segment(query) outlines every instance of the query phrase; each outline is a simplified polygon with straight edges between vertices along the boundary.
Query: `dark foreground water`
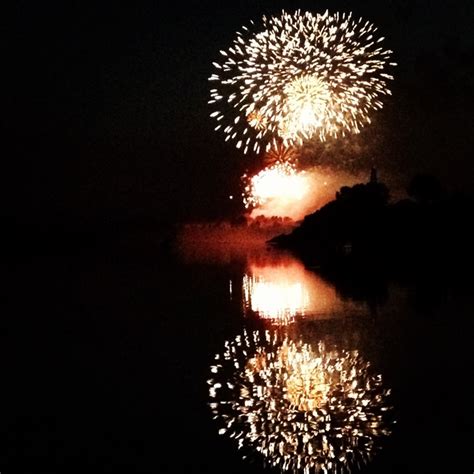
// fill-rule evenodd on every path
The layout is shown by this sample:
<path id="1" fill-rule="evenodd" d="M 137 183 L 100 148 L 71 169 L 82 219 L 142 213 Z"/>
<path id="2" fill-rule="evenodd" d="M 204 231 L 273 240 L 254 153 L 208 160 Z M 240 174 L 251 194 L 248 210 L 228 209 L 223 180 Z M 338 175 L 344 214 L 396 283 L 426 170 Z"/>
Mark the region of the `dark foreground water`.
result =
<path id="1" fill-rule="evenodd" d="M 285 469 L 339 472 L 392 473 L 473 473 L 472 441 L 472 290 L 465 277 L 435 270 L 390 278 L 365 274 L 326 278 L 292 258 L 266 249 L 239 254 L 197 253 L 192 250 L 179 257 L 153 245 L 149 237 L 146 243 L 115 245 L 80 254 L 23 258 L 9 275 L 15 287 L 5 295 L 6 304 L 1 319 L 3 337 L 1 362 L 0 469 L 2 474 L 99 472 L 110 473 L 271 473 Z"/>

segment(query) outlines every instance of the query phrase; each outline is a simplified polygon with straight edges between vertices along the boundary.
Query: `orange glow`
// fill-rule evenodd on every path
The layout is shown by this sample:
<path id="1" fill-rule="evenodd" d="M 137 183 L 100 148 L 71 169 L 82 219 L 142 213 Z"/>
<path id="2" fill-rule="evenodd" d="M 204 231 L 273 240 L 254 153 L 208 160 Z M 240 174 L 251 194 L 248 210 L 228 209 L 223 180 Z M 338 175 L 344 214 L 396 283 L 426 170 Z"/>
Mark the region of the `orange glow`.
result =
<path id="1" fill-rule="evenodd" d="M 280 162 L 263 170 L 252 178 L 245 189 L 243 200 L 246 208 L 250 210 L 250 218 L 257 218 L 261 216 L 270 218 L 275 216 L 285 218 L 289 218 L 296 221 L 313 212 L 332 200 L 341 186 L 350 186 L 366 179 L 365 176 L 354 174 L 319 166 L 312 167 L 299 171 L 293 162 L 284 163 Z"/>
<path id="2" fill-rule="evenodd" d="M 181 259 L 187 263 L 199 263 L 228 264 L 236 260 L 246 259 L 248 255 L 255 255 L 266 254 L 266 242 L 277 234 L 290 232 L 293 228 L 292 223 L 283 223 L 265 226 L 249 226 L 245 224 L 236 226 L 228 222 L 213 222 L 189 223 L 181 227 L 176 237 L 176 249 Z M 241 286 L 239 281 L 236 286 Z"/>
<path id="3" fill-rule="evenodd" d="M 291 163 L 276 163 L 264 169 L 252 177 L 245 189 L 244 198 L 244 203 L 246 208 L 265 205 L 269 205 L 279 211 L 275 214 L 281 217 L 290 217 L 295 205 L 306 198 L 310 190 L 310 183 L 304 171 L 297 171 L 295 166 Z"/>

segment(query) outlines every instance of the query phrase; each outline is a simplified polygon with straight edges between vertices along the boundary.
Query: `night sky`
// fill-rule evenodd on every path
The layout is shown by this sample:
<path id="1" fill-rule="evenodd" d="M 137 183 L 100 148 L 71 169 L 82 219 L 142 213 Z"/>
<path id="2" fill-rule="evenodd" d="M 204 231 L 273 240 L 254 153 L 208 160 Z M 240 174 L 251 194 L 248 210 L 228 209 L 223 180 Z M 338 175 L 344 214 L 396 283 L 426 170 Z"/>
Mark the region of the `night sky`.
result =
<path id="1" fill-rule="evenodd" d="M 3 93 L 1 121 L 5 136 L 3 154 L 6 197 L 2 201 L 2 213 L 25 222 L 50 222 L 60 218 L 147 216 L 167 222 L 179 220 L 221 218 L 231 211 L 228 195 L 238 193 L 241 173 L 260 162 L 243 155 L 214 131 L 208 102 L 209 76 L 220 49 L 226 49 L 241 26 L 266 14 L 278 14 L 283 7 L 289 11 L 299 8 L 314 11 L 350 11 L 375 23 L 386 40 L 385 45 L 393 49 L 399 66 L 394 70 L 393 96 L 380 114 L 387 157 L 394 169 L 403 169 L 408 178 L 415 172 L 432 172 L 448 185 L 469 191 L 474 183 L 472 157 L 474 78 L 473 35 L 474 5 L 472 1 L 439 2 L 402 0 L 384 1 L 250 1 L 234 2 L 212 1 L 188 2 L 16 2 L 12 10 L 3 13 L 2 68 Z"/>

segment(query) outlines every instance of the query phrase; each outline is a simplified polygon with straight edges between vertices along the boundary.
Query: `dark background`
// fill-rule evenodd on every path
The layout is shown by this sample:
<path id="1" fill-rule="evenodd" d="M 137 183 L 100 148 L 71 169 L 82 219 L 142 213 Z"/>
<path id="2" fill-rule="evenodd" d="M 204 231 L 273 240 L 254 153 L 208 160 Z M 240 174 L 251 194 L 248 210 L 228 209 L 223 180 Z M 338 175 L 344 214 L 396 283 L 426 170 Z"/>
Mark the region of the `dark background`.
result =
<path id="1" fill-rule="evenodd" d="M 241 302 L 228 303 L 229 270 L 200 264 L 183 269 L 157 244 L 158 236 L 146 229 L 161 230 L 181 221 L 224 218 L 239 210 L 228 201 L 228 194 L 238 194 L 241 173 L 259 164 L 255 157 L 246 157 L 214 132 L 207 100 L 211 64 L 232 40 L 236 30 L 251 19 L 285 9 L 350 10 L 378 25 L 399 65 L 394 72 L 393 95 L 368 133 L 384 135 L 378 161 L 408 179 L 416 172 L 432 172 L 445 184 L 470 193 L 473 182 L 472 150 L 473 58 L 473 3 L 469 2 L 371 1 L 313 2 L 252 1 L 240 2 L 51 2 L 18 1 L 2 6 L 0 127 L 3 133 L 0 214 L 2 221 L 2 251 L 5 282 L 1 319 L 0 472 L 42 474 L 84 472 L 138 473 L 259 472 L 259 465 L 244 464 L 235 448 L 218 437 L 209 419 L 205 381 L 211 355 L 221 350 L 224 339 L 234 337 L 242 328 Z M 387 355 L 388 383 L 398 387 L 398 403 L 405 414 L 405 425 L 392 447 L 371 472 L 471 473 L 469 453 L 472 428 L 468 413 L 470 401 L 466 378 L 472 329 L 466 326 L 473 309 L 469 290 L 445 274 L 442 281 L 434 270 L 431 280 L 423 280 L 424 310 L 403 314 L 391 333 L 382 317 L 374 330 L 380 338 L 380 352 Z"/>
<path id="2" fill-rule="evenodd" d="M 224 217 L 235 210 L 236 203 L 229 203 L 228 194 L 240 194 L 240 177 L 246 169 L 261 166 L 258 157 L 245 157 L 215 132 L 207 101 L 212 62 L 218 58 L 220 49 L 227 49 L 239 27 L 264 14 L 278 14 L 282 9 L 349 10 L 377 24 L 399 66 L 394 69 L 393 96 L 373 119 L 382 123 L 365 133 L 383 134 L 385 144 L 377 159 L 396 171 L 403 170 L 407 180 L 416 172 L 431 172 L 448 184 L 469 190 L 473 182 L 472 150 L 473 56 L 473 3 L 469 2 L 397 1 L 335 1 L 319 3 L 305 1 L 177 2 L 17 2 L 3 13 L 1 126 L 5 135 L 3 160 L 6 195 L 0 206 L 3 215 L 46 228 L 61 219 L 73 220 L 77 218 L 124 219 L 139 216 L 167 222 L 190 219 Z"/>

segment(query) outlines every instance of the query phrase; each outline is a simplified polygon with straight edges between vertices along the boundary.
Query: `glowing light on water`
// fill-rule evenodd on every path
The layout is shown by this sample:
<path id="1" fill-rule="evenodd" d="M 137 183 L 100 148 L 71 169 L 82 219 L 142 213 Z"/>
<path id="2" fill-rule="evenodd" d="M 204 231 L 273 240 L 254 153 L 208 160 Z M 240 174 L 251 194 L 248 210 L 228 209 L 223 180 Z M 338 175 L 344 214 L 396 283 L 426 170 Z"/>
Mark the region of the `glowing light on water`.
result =
<path id="1" fill-rule="evenodd" d="M 303 282 L 293 282 L 286 280 L 269 281 L 261 276 L 254 277 L 245 275 L 243 281 L 244 296 L 246 305 L 263 318 L 281 322 L 287 322 L 299 314 L 304 314 L 309 304 L 309 293 Z"/>
<path id="2" fill-rule="evenodd" d="M 235 440 L 244 457 L 260 455 L 267 463 L 284 471 L 307 473 L 331 472 L 346 473 L 353 472 L 354 467 L 369 462 L 381 445 L 382 440 L 390 434 L 391 419 L 390 390 L 384 388 L 381 376 L 371 371 L 369 363 L 362 358 L 358 352 L 326 347 L 322 342 L 312 345 L 269 330 L 264 333 L 246 332 L 225 344 L 224 353 L 215 355 L 215 361 L 211 368 L 212 377 L 208 380 L 211 410 L 219 428 L 219 433 Z"/>
<path id="3" fill-rule="evenodd" d="M 292 322 L 298 317 L 309 317 L 319 319 L 333 318 L 335 314 L 355 314 L 364 310 L 361 306 L 349 301 L 342 301 L 338 296 L 333 286 L 328 283 L 312 271 L 307 270 L 301 262 L 291 257 L 281 257 L 275 260 L 250 260 L 247 270 L 242 279 L 242 297 L 245 311 L 256 313 L 260 318 L 265 319 L 275 324 L 287 324 Z"/>
<path id="4" fill-rule="evenodd" d="M 285 265 L 250 265 L 248 272 L 244 275 L 242 284 L 244 305 L 246 309 L 250 309 L 255 312 L 262 318 L 285 324 L 289 322 L 296 316 L 305 314 L 311 303 L 310 293 L 311 289 L 311 275 L 306 274 L 303 266 L 296 261 Z"/>

